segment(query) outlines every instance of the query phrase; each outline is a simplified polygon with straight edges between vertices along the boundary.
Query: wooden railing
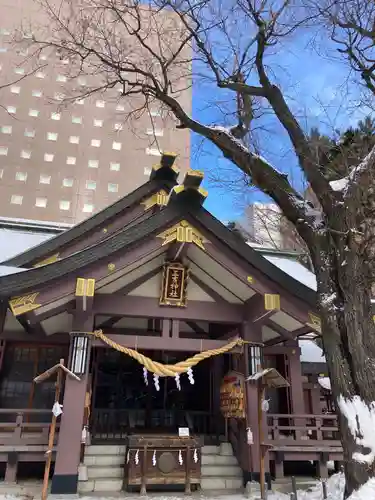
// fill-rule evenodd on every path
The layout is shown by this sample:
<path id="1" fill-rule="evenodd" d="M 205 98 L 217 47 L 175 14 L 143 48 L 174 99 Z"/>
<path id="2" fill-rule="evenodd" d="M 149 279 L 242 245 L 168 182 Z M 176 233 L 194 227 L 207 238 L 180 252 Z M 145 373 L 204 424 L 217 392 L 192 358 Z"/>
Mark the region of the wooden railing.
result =
<path id="1" fill-rule="evenodd" d="M 92 439 L 96 441 L 105 440 L 115 440 L 122 439 L 131 432 L 143 431 L 149 429 L 160 430 L 160 432 L 166 432 L 170 430 L 174 432 L 180 427 L 189 427 L 191 434 L 218 436 L 224 433 L 224 425 L 221 417 L 213 415 L 209 412 L 201 411 L 167 410 L 131 410 L 93 409 L 90 420 L 90 428 Z"/>
<path id="2" fill-rule="evenodd" d="M 25 452 L 31 446 L 35 445 L 40 446 L 46 446 L 48 443 L 48 438 L 51 419 L 52 417 L 51 410 L 8 409 L 0 409 L 0 450 L 5 448 L 14 447 L 21 448 L 25 445 Z"/>
<path id="3" fill-rule="evenodd" d="M 300 446 L 307 447 L 311 446 L 318 447 L 340 447 L 339 435 L 337 423 L 337 416 L 333 414 L 310 415 L 312 414 L 300 415 L 276 414 L 267 414 L 268 432 L 265 436 L 265 443 L 275 446 Z"/>

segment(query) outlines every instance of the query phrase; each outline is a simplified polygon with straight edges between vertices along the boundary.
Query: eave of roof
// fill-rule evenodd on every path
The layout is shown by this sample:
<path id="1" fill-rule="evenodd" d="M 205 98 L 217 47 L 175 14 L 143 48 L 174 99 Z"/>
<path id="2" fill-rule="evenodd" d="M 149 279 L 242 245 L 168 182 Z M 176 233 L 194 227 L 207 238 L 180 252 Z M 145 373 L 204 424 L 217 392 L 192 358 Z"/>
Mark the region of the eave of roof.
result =
<path id="1" fill-rule="evenodd" d="M 153 180 L 147 182 L 131 193 L 117 201 L 103 210 L 66 231 L 24 252 L 2 262 L 0 264 L 10 266 L 19 267 L 26 266 L 36 260 L 46 256 L 52 253 L 68 243 L 73 241 L 81 237 L 88 232 L 105 223 L 145 197 L 152 192 L 156 191 L 163 188 L 171 189 L 175 183 L 158 180 Z"/>

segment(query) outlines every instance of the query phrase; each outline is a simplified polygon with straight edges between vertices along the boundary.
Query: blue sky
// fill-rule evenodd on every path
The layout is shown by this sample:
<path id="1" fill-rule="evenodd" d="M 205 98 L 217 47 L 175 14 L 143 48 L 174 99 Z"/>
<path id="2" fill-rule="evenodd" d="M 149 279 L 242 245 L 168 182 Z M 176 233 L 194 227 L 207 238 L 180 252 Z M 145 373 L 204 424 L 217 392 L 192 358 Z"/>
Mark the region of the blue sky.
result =
<path id="1" fill-rule="evenodd" d="M 281 84 L 290 105 L 296 113 L 306 131 L 315 125 L 323 132 L 333 134 L 335 129 L 344 129 L 354 124 L 366 114 L 362 108 L 353 108 L 353 103 L 357 101 L 359 96 L 358 85 L 352 85 L 352 76 L 346 63 L 339 59 L 335 46 L 326 40 L 320 47 L 312 46 L 310 42 L 314 33 L 306 31 L 303 35 L 296 38 L 269 60 L 269 64 L 274 73 L 277 83 Z M 214 215 L 222 220 L 231 220 L 240 218 L 244 207 L 248 202 L 265 200 L 264 195 L 254 189 L 244 188 L 242 182 L 227 182 L 228 179 L 238 180 L 238 170 L 223 158 L 219 150 L 208 142 L 202 143 L 202 138 L 192 133 L 192 146 L 191 167 L 205 171 L 205 187 L 210 191 L 205 205 Z M 263 121 L 271 131 L 261 136 L 262 154 L 280 170 L 288 173 L 294 185 L 299 188 L 303 188 L 303 179 L 297 164 L 288 139 L 274 118 L 270 117 Z M 193 117 L 208 124 L 226 124 L 222 114 L 216 102 L 225 102 L 229 97 L 213 85 L 196 81 L 193 87 Z M 221 179 L 216 179 L 221 171 Z"/>

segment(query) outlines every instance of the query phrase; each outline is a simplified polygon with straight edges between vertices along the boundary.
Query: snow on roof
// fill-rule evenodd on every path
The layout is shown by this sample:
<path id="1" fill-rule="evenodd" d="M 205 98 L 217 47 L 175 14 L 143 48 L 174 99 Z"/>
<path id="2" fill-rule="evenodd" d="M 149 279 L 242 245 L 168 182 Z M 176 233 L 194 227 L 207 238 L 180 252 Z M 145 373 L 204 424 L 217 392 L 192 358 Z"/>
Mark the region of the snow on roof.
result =
<path id="1" fill-rule="evenodd" d="M 0 227 L 0 263 L 31 248 L 38 245 L 46 240 L 55 236 L 55 234 L 51 232 L 36 232 L 20 228 L 18 229 Z"/>
<path id="2" fill-rule="evenodd" d="M 0 276 L 4 276 L 12 274 L 19 273 L 28 269 L 24 268 L 16 268 L 18 267 L 0 265 Z"/>
<path id="3" fill-rule="evenodd" d="M 300 358 L 301 362 L 324 363 L 326 362 L 326 360 L 322 350 L 315 342 L 308 340 L 299 340 L 299 346 L 301 350 L 301 356 Z"/>
<path id="4" fill-rule="evenodd" d="M 315 274 L 309 270 L 303 265 L 299 262 L 288 258 L 272 255 L 263 255 L 266 259 L 286 273 L 306 286 L 313 290 L 317 290 L 317 284 Z"/>

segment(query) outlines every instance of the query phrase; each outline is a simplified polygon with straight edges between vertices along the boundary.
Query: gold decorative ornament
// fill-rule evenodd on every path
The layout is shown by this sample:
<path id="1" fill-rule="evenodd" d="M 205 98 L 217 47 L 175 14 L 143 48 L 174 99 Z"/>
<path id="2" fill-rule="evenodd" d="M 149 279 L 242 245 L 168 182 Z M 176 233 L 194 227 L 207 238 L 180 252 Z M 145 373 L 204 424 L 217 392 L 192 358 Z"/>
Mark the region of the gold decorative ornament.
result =
<path id="1" fill-rule="evenodd" d="M 105 234 L 109 231 L 108 230 L 107 228 L 103 228 L 102 232 Z"/>
<path id="2" fill-rule="evenodd" d="M 77 278 L 75 296 L 80 297 L 86 296 L 87 297 L 92 297 L 94 296 L 95 288 L 95 279 L 91 279 Z"/>
<path id="3" fill-rule="evenodd" d="M 310 320 L 306 325 L 321 333 L 321 318 L 315 314 L 310 312 L 308 314 Z"/>
<path id="4" fill-rule="evenodd" d="M 187 286 L 189 274 L 188 273 L 188 269 L 180 263 L 176 262 L 177 263 L 169 263 L 164 266 L 162 283 L 159 304 L 162 305 L 182 307 L 186 307 L 187 297 Z"/>
<path id="5" fill-rule="evenodd" d="M 168 193 L 164 190 L 159 190 L 158 192 L 153 194 L 153 195 L 140 203 L 144 205 L 144 209 L 145 211 L 155 206 L 166 206 L 168 202 Z"/>
<path id="6" fill-rule="evenodd" d="M 280 295 L 276 294 L 265 294 L 264 297 L 265 306 L 265 310 L 269 311 L 276 310 L 280 310 L 281 307 L 280 302 Z"/>
<path id="7" fill-rule="evenodd" d="M 247 276 L 247 282 L 252 284 L 254 281 L 253 277 L 251 276 Z"/>
<path id="8" fill-rule="evenodd" d="M 192 226 L 185 220 L 183 220 L 169 229 L 156 236 L 163 239 L 164 239 L 163 246 L 176 241 L 182 243 L 193 243 L 203 250 L 205 250 L 204 243 L 208 240 L 205 240 L 202 234 Z"/>
<path id="9" fill-rule="evenodd" d="M 53 255 L 44 259 L 41 261 L 33 265 L 33 268 L 35 268 L 50 264 L 51 264 L 59 260 L 59 253 L 57 253 Z"/>
<path id="10" fill-rule="evenodd" d="M 178 374 L 186 373 L 191 368 L 200 362 L 208 358 L 226 353 L 238 346 L 242 346 L 248 342 L 245 341 L 241 338 L 236 338 L 220 348 L 208 350 L 198 353 L 184 361 L 179 362 L 173 365 L 166 365 L 152 360 L 148 357 L 133 349 L 125 347 L 113 341 L 104 334 L 102 330 L 97 330 L 93 332 L 84 332 L 101 340 L 109 346 L 120 352 L 133 358 L 146 368 L 148 372 L 154 373 L 160 377 L 165 377 L 167 376 L 174 377 Z"/>
<path id="11" fill-rule="evenodd" d="M 9 305 L 12 312 L 14 316 L 18 316 L 25 313 L 29 312 L 40 307 L 42 305 L 35 302 L 40 292 L 35 292 L 30 294 L 23 296 L 14 297 L 9 300 Z"/>
<path id="12" fill-rule="evenodd" d="M 116 268 L 115 264 L 113 263 L 109 263 L 107 267 L 109 272 L 113 272 Z"/>

